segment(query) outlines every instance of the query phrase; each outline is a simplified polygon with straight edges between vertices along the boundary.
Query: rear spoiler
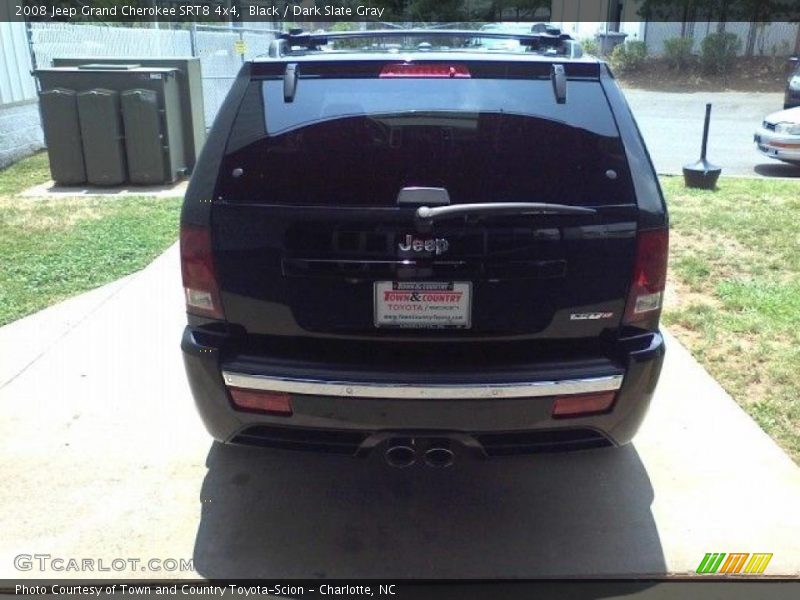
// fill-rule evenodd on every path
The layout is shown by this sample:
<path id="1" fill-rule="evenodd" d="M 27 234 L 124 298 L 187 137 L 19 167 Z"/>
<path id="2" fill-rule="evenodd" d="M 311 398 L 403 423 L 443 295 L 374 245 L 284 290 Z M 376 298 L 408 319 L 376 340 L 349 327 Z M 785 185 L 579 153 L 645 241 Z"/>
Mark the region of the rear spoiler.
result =
<path id="1" fill-rule="evenodd" d="M 339 32 L 329 32 L 315 33 L 305 32 L 301 29 L 293 29 L 280 35 L 270 43 L 269 57 L 277 58 L 288 55 L 297 50 L 306 51 L 320 51 L 321 47 L 333 41 L 353 39 L 374 39 L 433 38 L 498 39 L 511 39 L 516 40 L 533 52 L 545 52 L 553 50 L 560 55 L 570 58 L 578 58 L 583 54 L 579 43 L 575 42 L 571 36 L 554 27 L 548 27 L 545 31 L 536 33 L 523 33 L 454 29 L 393 29 Z"/>
<path id="2" fill-rule="evenodd" d="M 335 60 L 313 60 L 313 56 L 294 59 L 290 55 L 281 60 L 257 60 L 246 63 L 251 66 L 250 76 L 254 79 L 289 79 L 286 90 L 289 97 L 300 84 L 296 81 L 308 78 L 378 78 L 385 65 L 407 62 L 417 65 L 450 63 L 467 66 L 472 78 L 535 79 L 552 80 L 558 96 L 563 95 L 565 81 L 580 80 L 599 81 L 601 74 L 602 63 L 585 61 L 570 61 L 557 56 L 550 60 L 505 60 L 503 55 L 487 56 L 486 60 L 458 56 L 454 54 L 452 58 L 430 57 L 421 54 L 406 62 L 403 56 L 393 55 L 360 56 L 356 53 L 339 57 Z M 294 69 L 286 69 L 290 65 L 295 65 Z"/>

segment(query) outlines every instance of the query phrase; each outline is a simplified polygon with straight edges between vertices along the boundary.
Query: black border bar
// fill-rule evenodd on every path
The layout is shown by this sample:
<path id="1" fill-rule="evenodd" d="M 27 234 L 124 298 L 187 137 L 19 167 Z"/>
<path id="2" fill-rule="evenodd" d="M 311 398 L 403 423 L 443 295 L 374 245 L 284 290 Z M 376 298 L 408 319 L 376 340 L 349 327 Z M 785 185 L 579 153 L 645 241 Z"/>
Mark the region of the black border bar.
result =
<path id="1" fill-rule="evenodd" d="M 708 598 L 776 600 L 800 598 L 800 579 L 762 579 L 693 577 L 664 579 L 514 580 L 329 580 L 323 579 L 301 580 L 119 580 L 0 580 L 0 596 L 60 598 L 66 600 L 100 598 L 182 598 L 186 600 L 220 598 L 260 598 L 333 599 L 381 598 L 388 600 L 483 600 L 490 598 L 537 600 L 559 599 L 582 600 L 605 598 L 631 598 L 649 600 Z M 173 588 L 166 593 L 157 594 L 157 588 Z M 218 593 L 222 587 L 226 593 Z"/>

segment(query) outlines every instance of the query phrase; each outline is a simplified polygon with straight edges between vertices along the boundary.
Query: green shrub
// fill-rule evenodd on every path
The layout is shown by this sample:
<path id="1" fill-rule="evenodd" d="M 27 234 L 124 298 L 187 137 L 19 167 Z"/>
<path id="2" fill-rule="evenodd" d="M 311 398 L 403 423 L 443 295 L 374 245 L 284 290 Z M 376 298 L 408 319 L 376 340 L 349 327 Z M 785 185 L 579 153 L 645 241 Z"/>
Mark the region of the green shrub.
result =
<path id="1" fill-rule="evenodd" d="M 709 73 L 720 74 L 726 74 L 731 71 L 735 63 L 738 51 L 740 50 L 742 43 L 737 35 L 729 32 L 711 34 L 705 37 L 701 44 L 701 63 L 703 70 Z"/>
<path id="2" fill-rule="evenodd" d="M 580 42 L 583 49 L 584 53 L 595 56 L 599 56 L 599 44 L 595 38 L 585 38 Z"/>
<path id="3" fill-rule="evenodd" d="M 692 49 L 694 40 L 692 38 L 676 37 L 664 40 L 664 55 L 670 67 L 682 71 L 689 67 L 693 61 Z"/>
<path id="4" fill-rule="evenodd" d="M 620 72 L 633 71 L 638 70 L 646 60 L 648 51 L 645 42 L 639 41 L 629 41 L 615 47 L 611 54 L 610 61 L 612 68 Z"/>

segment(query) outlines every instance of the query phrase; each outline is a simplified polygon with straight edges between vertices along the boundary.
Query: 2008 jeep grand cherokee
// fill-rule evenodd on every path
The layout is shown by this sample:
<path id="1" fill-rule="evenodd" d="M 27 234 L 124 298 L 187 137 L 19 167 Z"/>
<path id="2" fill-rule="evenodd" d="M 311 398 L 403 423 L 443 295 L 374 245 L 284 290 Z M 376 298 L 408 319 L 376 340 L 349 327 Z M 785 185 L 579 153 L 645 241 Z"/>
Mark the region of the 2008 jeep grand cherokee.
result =
<path id="1" fill-rule="evenodd" d="M 394 31 L 315 35 L 293 32 L 274 42 L 268 58 L 245 63 L 216 119 L 186 195 L 181 221 L 181 257 L 188 318 L 182 344 L 188 378 L 199 410 L 210 433 L 219 441 L 360 455 L 379 452 L 392 465 L 448 466 L 461 453 L 489 456 L 619 445 L 630 442 L 645 414 L 659 375 L 665 348 L 658 326 L 665 281 L 668 239 L 666 207 L 651 161 L 630 111 L 606 63 L 584 56 L 568 36 L 549 28 L 540 34 L 518 35 L 452 31 Z M 479 47 L 480 40 L 507 37 L 517 40 L 518 46 Z M 341 38 L 358 47 L 362 36 L 374 38 L 355 49 L 329 49 Z"/>

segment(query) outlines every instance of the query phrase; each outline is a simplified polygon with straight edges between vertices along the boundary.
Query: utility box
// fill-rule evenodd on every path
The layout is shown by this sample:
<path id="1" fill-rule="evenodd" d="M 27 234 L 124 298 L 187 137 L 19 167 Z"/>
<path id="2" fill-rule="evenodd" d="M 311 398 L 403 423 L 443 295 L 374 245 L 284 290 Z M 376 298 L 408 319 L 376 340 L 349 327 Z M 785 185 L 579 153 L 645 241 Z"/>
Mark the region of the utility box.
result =
<path id="1" fill-rule="evenodd" d="M 187 167 L 191 173 L 205 141 L 206 134 L 201 65 L 200 58 L 194 57 L 141 58 L 133 57 L 123 58 L 116 57 L 86 58 L 53 58 L 52 67 L 75 67 L 95 63 L 110 65 L 138 64 L 142 67 L 176 69 L 176 80 L 180 106 L 184 150 Z"/>
<path id="2" fill-rule="evenodd" d="M 172 68 L 144 66 L 137 63 L 90 63 L 77 65 L 36 70 L 42 98 L 53 96 L 52 91 L 57 90 L 74 93 L 77 99 L 77 126 L 74 121 L 76 115 L 68 115 L 66 109 L 59 112 L 59 118 L 73 120 L 71 124 L 50 124 L 52 111 L 42 110 L 43 126 L 48 135 L 48 148 L 52 165 L 67 165 L 66 144 L 59 141 L 66 131 L 79 130 L 86 182 L 96 185 L 115 185 L 129 183 L 150 185 L 173 182 L 187 174 L 191 167 L 187 158 L 178 80 L 179 70 Z M 76 184 L 75 177 L 64 177 L 63 169 L 50 167 L 53 177 L 60 184 Z M 71 169 L 70 174 L 77 173 L 77 169 Z"/>

